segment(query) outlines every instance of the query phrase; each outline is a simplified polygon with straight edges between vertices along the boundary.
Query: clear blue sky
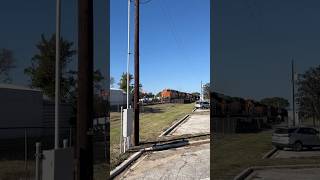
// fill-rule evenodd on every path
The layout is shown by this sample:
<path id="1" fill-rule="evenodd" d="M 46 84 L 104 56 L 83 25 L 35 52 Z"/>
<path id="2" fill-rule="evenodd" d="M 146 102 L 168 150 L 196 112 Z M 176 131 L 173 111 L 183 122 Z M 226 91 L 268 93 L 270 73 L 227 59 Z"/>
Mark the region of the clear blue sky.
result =
<path id="1" fill-rule="evenodd" d="M 214 88 L 214 90 L 235 96 L 248 97 L 259 99 L 270 96 L 278 96 L 286 98 L 291 101 L 291 59 L 294 58 L 296 62 L 296 69 L 298 73 L 302 73 L 310 67 L 320 65 L 320 25 L 319 21 L 320 15 L 320 1 L 314 0 L 303 1 L 299 0 L 270 0 L 266 1 L 250 0 L 224 0 L 222 1 L 215 1 L 213 13 L 213 48 L 214 66 L 211 70 Z"/>
<path id="2" fill-rule="evenodd" d="M 0 37 L 0 48 L 6 48 L 10 49 L 14 52 L 16 68 L 12 71 L 11 75 L 13 79 L 13 84 L 28 85 L 29 78 L 24 75 L 23 70 L 31 64 L 31 59 L 35 53 L 38 53 L 35 45 L 39 42 L 42 32 L 47 37 L 51 36 L 55 31 L 55 0 L 34 0 L 30 1 L 12 0 L 6 0 L 1 3 L 0 10 L 0 20 L 1 24 Z M 106 61 L 107 61 L 106 49 L 107 45 L 106 23 L 107 19 L 106 4 L 106 0 L 95 0 L 94 3 L 94 42 L 94 60 L 95 68 L 100 70 L 105 75 L 107 71 Z M 77 0 L 62 0 L 61 21 L 61 35 L 66 39 L 75 43 L 74 49 L 77 48 Z M 77 56 L 74 56 L 74 61 L 70 65 L 71 69 L 77 69 Z"/>
<path id="3" fill-rule="evenodd" d="M 200 82 L 210 82 L 210 76 L 210 4 L 210 0 L 152 0 L 150 3 L 140 5 L 140 81 L 145 91 L 156 93 L 165 88 L 169 88 L 187 92 L 191 92 L 200 91 Z M 111 75 L 115 80 L 115 87 L 117 87 L 122 73 L 126 71 L 127 41 L 127 0 L 111 0 L 111 36 L 110 65 Z M 133 45 L 134 27 L 134 7 L 132 2 L 131 11 L 131 53 L 134 49 Z M 131 56 L 131 68 L 130 73 L 133 74 L 133 53 Z"/>

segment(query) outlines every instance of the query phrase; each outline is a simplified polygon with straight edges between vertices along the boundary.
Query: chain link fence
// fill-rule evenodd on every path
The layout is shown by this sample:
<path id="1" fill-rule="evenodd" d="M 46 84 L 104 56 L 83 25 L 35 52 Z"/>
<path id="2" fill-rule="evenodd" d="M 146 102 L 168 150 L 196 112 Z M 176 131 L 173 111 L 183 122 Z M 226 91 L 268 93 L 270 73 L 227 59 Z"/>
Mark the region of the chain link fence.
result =
<path id="1" fill-rule="evenodd" d="M 54 127 L 1 127 L 0 130 L 0 179 L 34 179 L 35 169 L 35 163 L 36 143 L 39 142 L 41 143 L 41 149 L 43 150 L 54 149 Z M 60 138 L 61 142 L 60 146 L 62 147 L 62 140 L 67 138 L 69 146 L 73 146 L 75 135 L 74 127 L 60 127 Z"/>

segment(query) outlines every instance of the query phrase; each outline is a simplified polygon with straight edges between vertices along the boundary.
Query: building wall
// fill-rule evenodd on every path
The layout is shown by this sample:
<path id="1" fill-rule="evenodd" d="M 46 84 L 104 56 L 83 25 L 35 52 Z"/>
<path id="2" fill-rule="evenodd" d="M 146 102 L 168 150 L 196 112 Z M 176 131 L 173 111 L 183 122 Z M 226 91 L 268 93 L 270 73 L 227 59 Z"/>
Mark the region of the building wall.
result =
<path id="1" fill-rule="evenodd" d="M 123 106 L 123 108 L 126 108 L 127 98 L 127 93 L 120 89 L 110 89 L 110 110 L 113 111 L 120 111 L 121 106 Z M 130 100 L 129 102 L 132 106 L 132 97 L 130 94 L 129 98 Z"/>
<path id="2" fill-rule="evenodd" d="M 0 128 L 9 127 L 15 127 L 40 126 L 42 121 L 42 93 L 39 91 L 16 89 L 0 88 Z M 17 136 L 24 136 L 24 129 L 10 130 L 0 130 L 0 137 L 8 137 L 13 138 Z M 39 135 L 40 131 L 35 130 L 29 133 L 33 136 Z"/>
<path id="3" fill-rule="evenodd" d="M 54 127 L 54 102 L 43 100 L 43 96 L 41 91 L 35 90 L 19 89 L 9 88 L 0 88 L 0 139 L 17 138 L 23 138 L 25 134 L 25 128 L 27 128 L 27 133 L 28 137 L 40 137 L 46 135 L 50 135 L 50 136 L 54 134 L 54 129 L 49 127 Z M 60 116 L 59 125 L 70 127 L 70 119 L 72 115 L 72 110 L 71 105 L 67 104 L 61 104 L 60 109 Z M 69 131 L 69 129 L 60 129 L 61 134 L 67 134 Z M 39 128 L 41 127 L 48 127 L 46 128 Z"/>

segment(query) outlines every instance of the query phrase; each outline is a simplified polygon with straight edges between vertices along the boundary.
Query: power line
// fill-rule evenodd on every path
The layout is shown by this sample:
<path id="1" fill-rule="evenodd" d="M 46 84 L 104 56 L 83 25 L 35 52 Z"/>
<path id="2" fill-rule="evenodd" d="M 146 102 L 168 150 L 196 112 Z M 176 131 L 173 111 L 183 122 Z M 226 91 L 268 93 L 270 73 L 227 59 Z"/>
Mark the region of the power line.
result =
<path id="1" fill-rule="evenodd" d="M 139 4 L 147 4 L 151 2 L 153 0 L 147 0 L 143 1 L 140 1 Z M 134 0 L 130 0 L 130 2 L 134 2 Z"/>
<path id="2" fill-rule="evenodd" d="M 168 8 L 163 6 L 165 6 L 165 0 L 162 1 L 164 2 L 160 5 L 161 7 L 161 9 L 165 16 L 167 16 L 168 21 L 167 21 L 169 25 L 170 30 L 177 45 L 178 49 L 180 49 L 180 51 L 184 52 L 186 52 L 181 39 L 179 37 L 175 27 L 175 24 L 171 15 L 166 9 L 168 9 Z M 189 55 L 186 59 L 188 58 L 189 60 Z M 185 54 L 187 53 L 183 53 Z"/>

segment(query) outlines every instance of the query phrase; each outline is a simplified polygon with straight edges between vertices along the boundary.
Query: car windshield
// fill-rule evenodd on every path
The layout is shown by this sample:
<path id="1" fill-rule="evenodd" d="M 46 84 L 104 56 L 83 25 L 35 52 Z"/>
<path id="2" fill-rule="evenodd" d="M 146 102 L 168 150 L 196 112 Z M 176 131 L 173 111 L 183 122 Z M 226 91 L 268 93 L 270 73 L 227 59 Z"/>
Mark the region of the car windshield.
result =
<path id="1" fill-rule="evenodd" d="M 275 132 L 277 134 L 288 134 L 292 133 L 297 129 L 295 128 L 289 128 L 291 129 L 285 128 L 278 128 L 280 129 L 276 129 Z"/>

